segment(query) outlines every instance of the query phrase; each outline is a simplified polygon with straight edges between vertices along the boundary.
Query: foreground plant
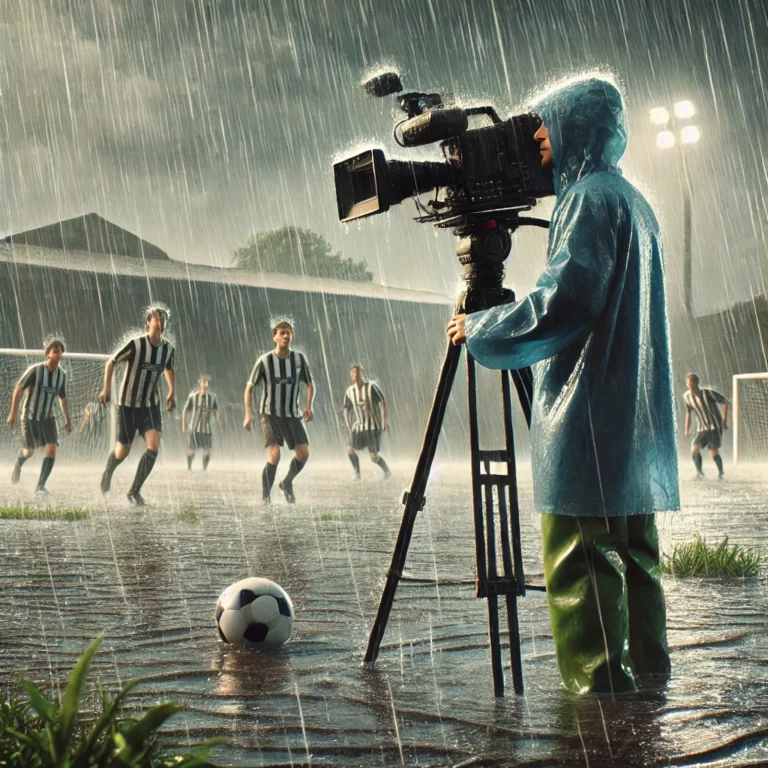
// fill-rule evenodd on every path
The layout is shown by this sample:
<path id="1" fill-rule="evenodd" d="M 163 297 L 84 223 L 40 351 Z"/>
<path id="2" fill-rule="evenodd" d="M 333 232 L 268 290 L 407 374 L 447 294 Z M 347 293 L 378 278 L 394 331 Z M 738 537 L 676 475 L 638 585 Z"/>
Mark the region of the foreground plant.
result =
<path id="1" fill-rule="evenodd" d="M 760 563 L 760 555 L 757 551 L 743 548 L 737 545 L 728 546 L 728 536 L 715 546 L 710 546 L 697 535 L 693 541 L 674 546 L 671 555 L 662 555 L 661 563 L 664 573 L 680 576 L 704 576 L 719 577 L 728 576 L 753 577 L 758 575 Z"/>
<path id="2" fill-rule="evenodd" d="M 80 720 L 80 702 L 92 660 L 103 640 L 101 635 L 93 642 L 76 663 L 59 704 L 48 700 L 38 688 L 22 677 L 20 685 L 26 693 L 27 699 L 4 695 L 0 704 L 0 766 L 11 768 L 183 768 L 216 768 L 208 760 L 212 747 L 220 740 L 212 740 L 193 748 L 186 755 L 162 756 L 157 743 L 158 731 L 169 718 L 184 708 L 181 704 L 163 703 L 151 708 L 138 720 L 126 715 L 122 708 L 125 697 L 139 683 L 138 679 L 127 682 L 115 697 L 101 690 L 102 710 L 93 721 Z"/>

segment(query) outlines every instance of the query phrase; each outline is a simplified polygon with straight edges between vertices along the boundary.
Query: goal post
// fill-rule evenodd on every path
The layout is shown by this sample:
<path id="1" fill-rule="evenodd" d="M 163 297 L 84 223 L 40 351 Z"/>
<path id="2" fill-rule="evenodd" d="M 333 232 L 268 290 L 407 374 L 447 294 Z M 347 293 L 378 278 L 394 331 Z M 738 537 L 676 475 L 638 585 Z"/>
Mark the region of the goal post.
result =
<path id="1" fill-rule="evenodd" d="M 734 462 L 754 460 L 768 461 L 768 371 L 733 375 L 732 381 L 732 400 L 733 458 Z"/>
<path id="2" fill-rule="evenodd" d="M 107 409 L 99 405 L 98 396 L 103 386 L 104 366 L 111 356 L 106 354 L 75 352 L 65 352 L 59 364 L 67 375 L 67 403 L 72 426 L 71 434 L 64 429 L 63 414 L 56 402 L 52 413 L 57 419 L 60 444 L 63 458 L 74 448 L 80 458 L 90 459 L 104 455 L 115 442 L 117 427 L 117 412 L 114 396 Z M 5 419 L 9 413 L 13 389 L 24 371 L 31 365 L 45 362 L 42 349 L 0 348 L 0 411 Z M 18 449 L 19 439 L 18 430 L 14 433 L 4 428 L 4 436 L 0 442 L 3 452 L 13 453 Z M 115 379 L 113 373 L 113 393 L 115 393 Z M 17 422 L 20 416 L 20 404 Z"/>

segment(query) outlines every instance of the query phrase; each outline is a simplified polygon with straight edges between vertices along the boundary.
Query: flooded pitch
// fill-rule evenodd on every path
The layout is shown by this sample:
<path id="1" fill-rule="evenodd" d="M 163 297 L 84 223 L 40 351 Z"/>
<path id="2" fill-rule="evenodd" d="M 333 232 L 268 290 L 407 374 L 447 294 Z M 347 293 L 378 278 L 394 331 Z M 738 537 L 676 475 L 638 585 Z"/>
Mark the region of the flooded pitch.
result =
<path id="1" fill-rule="evenodd" d="M 297 504 L 291 507 L 278 498 L 269 508 L 251 501 L 260 479 L 255 467 L 192 473 L 159 465 L 146 487 L 147 509 L 130 509 L 122 496 L 133 472 L 127 468 L 117 474 L 109 507 L 95 490 L 100 469 L 67 468 L 62 461 L 50 483 L 54 506 L 86 506 L 91 516 L 82 522 L 1 521 L 0 547 L 0 679 L 8 682 L 20 668 L 41 685 L 62 681 L 82 649 L 101 631 L 108 636 L 95 662 L 93 679 L 112 690 L 130 677 L 145 678 L 135 702 L 183 701 L 188 709 L 171 721 L 166 738 L 183 746 L 216 735 L 228 739 L 214 754 L 216 763 L 248 766 L 319 765 L 367 766 L 628 765 L 768 765 L 768 597 L 765 580 L 665 580 L 673 674 L 669 683 L 650 683 L 634 696 L 577 699 L 561 690 L 544 594 L 533 592 L 519 602 L 526 695 L 519 697 L 492 698 L 485 602 L 474 600 L 474 547 L 467 471 L 441 464 L 432 479 L 426 508 L 418 517 L 407 565 L 408 573 L 432 582 L 400 585 L 377 666 L 366 669 L 362 660 L 401 518 L 400 492 L 409 482 L 411 467 L 403 464 L 385 484 L 376 468 L 363 466 L 363 483 L 352 483 L 349 465 L 312 463 L 296 484 Z M 663 550 L 700 532 L 711 543 L 728 534 L 730 542 L 766 550 L 768 535 L 768 483 L 753 472 L 728 468 L 728 481 L 683 482 L 684 512 L 658 516 Z M 277 653 L 239 652 L 220 642 L 212 615 L 217 597 L 228 584 L 251 574 L 273 579 L 291 594 L 297 613 L 292 640 Z M 520 496 L 528 582 L 543 583 L 537 519 L 533 512 L 530 483 L 525 479 Z M 21 497 L 30 499 L 35 470 L 22 477 Z M 3 482 L 0 505 L 19 503 Z"/>

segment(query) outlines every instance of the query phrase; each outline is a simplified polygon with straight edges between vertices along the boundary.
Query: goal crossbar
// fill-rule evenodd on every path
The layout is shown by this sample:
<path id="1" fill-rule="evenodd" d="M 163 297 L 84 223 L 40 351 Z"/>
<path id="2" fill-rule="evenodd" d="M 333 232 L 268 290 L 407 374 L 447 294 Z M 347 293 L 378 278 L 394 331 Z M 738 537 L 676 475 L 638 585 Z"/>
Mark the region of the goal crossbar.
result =
<path id="1" fill-rule="evenodd" d="M 732 409 L 733 413 L 732 417 L 733 437 L 733 457 L 734 463 L 739 463 L 741 448 L 740 440 L 741 424 L 740 401 L 740 389 L 739 385 L 741 381 L 758 380 L 765 380 L 768 384 L 768 372 L 752 372 L 754 373 L 737 374 L 732 377 Z"/>

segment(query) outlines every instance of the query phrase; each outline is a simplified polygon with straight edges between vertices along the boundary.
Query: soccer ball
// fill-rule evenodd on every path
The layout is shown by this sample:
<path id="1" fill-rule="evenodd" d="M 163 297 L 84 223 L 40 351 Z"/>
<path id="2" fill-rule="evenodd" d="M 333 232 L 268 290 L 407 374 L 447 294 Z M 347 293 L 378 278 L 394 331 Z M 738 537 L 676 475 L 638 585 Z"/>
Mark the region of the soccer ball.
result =
<path id="1" fill-rule="evenodd" d="M 225 642 L 240 645 L 252 644 L 264 647 L 275 647 L 281 645 L 289 639 L 295 614 L 290 597 L 278 584 L 266 579 L 253 577 L 244 579 L 229 586 L 219 597 L 215 611 L 215 618 L 220 637 Z"/>

